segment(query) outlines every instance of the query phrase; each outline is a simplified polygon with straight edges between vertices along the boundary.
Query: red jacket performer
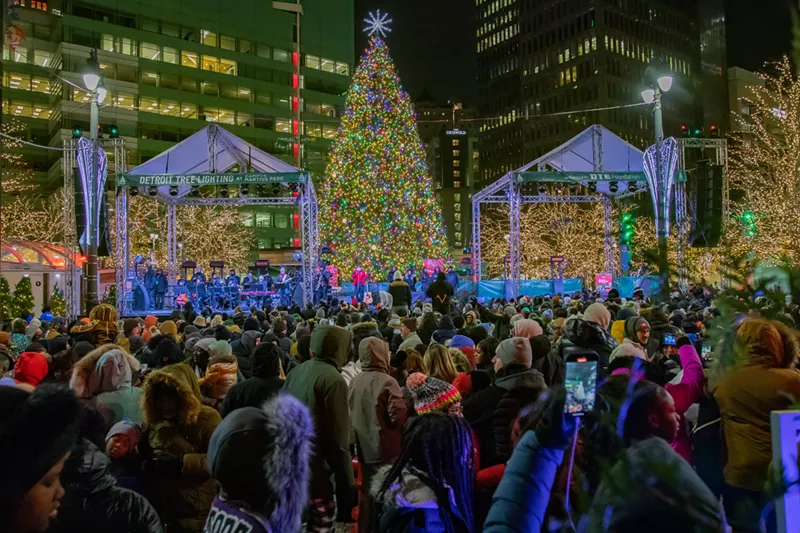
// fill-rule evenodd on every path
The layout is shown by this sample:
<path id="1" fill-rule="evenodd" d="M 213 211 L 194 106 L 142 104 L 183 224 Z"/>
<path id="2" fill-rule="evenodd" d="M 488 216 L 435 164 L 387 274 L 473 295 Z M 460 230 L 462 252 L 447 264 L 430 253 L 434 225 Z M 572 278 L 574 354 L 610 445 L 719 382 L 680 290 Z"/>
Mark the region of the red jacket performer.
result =
<path id="1" fill-rule="evenodd" d="M 365 290 L 365 286 L 368 278 L 368 274 L 362 269 L 360 265 L 356 265 L 356 267 L 352 275 L 352 280 L 354 288 L 356 301 L 360 303 L 363 299 Z"/>

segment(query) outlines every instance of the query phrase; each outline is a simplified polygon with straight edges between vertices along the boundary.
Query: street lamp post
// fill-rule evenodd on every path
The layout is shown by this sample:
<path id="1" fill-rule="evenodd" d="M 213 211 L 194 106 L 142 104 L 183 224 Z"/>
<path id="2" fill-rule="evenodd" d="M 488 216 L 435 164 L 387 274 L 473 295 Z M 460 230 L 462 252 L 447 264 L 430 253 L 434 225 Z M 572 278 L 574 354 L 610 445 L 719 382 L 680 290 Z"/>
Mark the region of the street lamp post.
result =
<path id="1" fill-rule="evenodd" d="M 674 79 L 667 69 L 659 65 L 652 65 L 647 68 L 645 75 L 647 87 L 642 93 L 642 97 L 645 103 L 653 104 L 653 120 L 655 139 L 657 197 L 658 203 L 669 205 L 669 197 L 668 176 L 663 175 L 662 158 L 662 147 L 664 139 L 662 101 L 662 94 L 670 91 Z M 669 233 L 669 217 L 657 216 L 661 211 L 660 206 L 656 206 L 656 231 L 658 242 L 659 281 L 661 290 L 668 294 L 668 275 L 669 269 L 667 251 L 667 237 Z"/>
<path id="2" fill-rule="evenodd" d="M 84 200 L 87 204 L 89 216 L 86 221 L 86 246 L 87 250 L 86 271 L 86 281 L 85 310 L 87 315 L 98 302 L 98 256 L 97 258 L 99 216 L 98 207 L 102 199 L 103 191 L 97 191 L 97 185 L 99 181 L 98 133 L 99 125 L 99 106 L 106 97 L 107 92 L 102 83 L 96 49 L 93 49 L 87 62 L 87 67 L 82 77 L 85 86 L 91 95 L 90 118 L 90 139 L 92 143 L 91 166 L 88 177 L 89 181 L 88 194 Z"/>
<path id="3" fill-rule="evenodd" d="M 150 238 L 152 242 L 151 253 L 151 264 L 155 264 L 156 260 L 155 252 L 156 248 L 156 240 L 158 239 L 159 235 L 158 233 L 150 233 Z"/>

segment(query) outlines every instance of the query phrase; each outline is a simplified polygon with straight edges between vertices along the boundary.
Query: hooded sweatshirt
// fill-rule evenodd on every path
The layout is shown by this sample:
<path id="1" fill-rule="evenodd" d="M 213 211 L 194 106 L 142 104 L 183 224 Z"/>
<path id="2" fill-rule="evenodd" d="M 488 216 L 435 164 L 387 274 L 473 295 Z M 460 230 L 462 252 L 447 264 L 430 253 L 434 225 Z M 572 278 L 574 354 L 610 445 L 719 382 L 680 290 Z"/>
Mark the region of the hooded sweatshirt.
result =
<path id="1" fill-rule="evenodd" d="M 613 361 L 615 358 L 623 356 L 633 356 L 644 360 L 649 361 L 646 348 L 640 344 L 636 334 L 642 323 L 648 324 L 644 317 L 636 316 L 626 319 L 624 327 L 624 339 L 622 344 L 615 348 L 610 357 L 609 362 Z"/>
<path id="2" fill-rule="evenodd" d="M 386 342 L 376 337 L 369 337 L 361 340 L 358 350 L 363 372 L 354 378 L 349 386 L 348 401 L 360 461 L 364 464 L 386 464 L 399 457 L 403 426 L 407 419 L 407 407 L 398 383 L 389 373 L 389 352 Z"/>
<path id="3" fill-rule="evenodd" d="M 262 336 L 260 330 L 246 330 L 239 339 L 231 343 L 232 354 L 238 358 L 239 368 L 246 379 L 252 375 L 252 365 L 251 358 L 256 346 L 256 340 Z"/>
<path id="4" fill-rule="evenodd" d="M 24 383 L 36 387 L 44 378 L 48 372 L 49 367 L 46 356 L 38 352 L 23 352 L 16 361 L 14 365 L 14 378 L 17 383 Z"/>
<path id="5" fill-rule="evenodd" d="M 350 421 L 348 409 L 347 386 L 339 371 L 345 363 L 349 352 L 352 333 L 348 330 L 337 326 L 317 327 L 311 335 L 311 353 L 314 358 L 296 367 L 287 377 L 284 388 L 308 407 L 314 418 L 316 433 L 315 455 L 312 461 L 312 470 L 317 473 L 325 472 L 324 463 L 334 474 L 337 487 L 346 492 L 353 484 L 353 472 L 349 448 L 350 440 Z"/>

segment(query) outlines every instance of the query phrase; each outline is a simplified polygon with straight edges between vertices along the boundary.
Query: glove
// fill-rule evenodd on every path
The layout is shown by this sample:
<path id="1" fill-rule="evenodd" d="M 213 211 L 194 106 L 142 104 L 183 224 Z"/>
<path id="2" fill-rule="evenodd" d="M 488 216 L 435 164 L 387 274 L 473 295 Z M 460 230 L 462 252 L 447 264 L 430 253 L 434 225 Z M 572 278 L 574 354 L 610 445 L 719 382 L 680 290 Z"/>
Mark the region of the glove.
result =
<path id="1" fill-rule="evenodd" d="M 151 461 L 151 468 L 161 473 L 178 475 L 181 474 L 183 467 L 183 458 L 181 455 L 177 455 L 166 452 L 159 452 Z"/>
<path id="2" fill-rule="evenodd" d="M 684 335 L 677 339 L 676 345 L 679 348 L 686 345 L 693 345 L 692 341 L 688 337 Z"/>
<path id="3" fill-rule="evenodd" d="M 566 400 L 566 390 L 562 387 L 555 390 L 542 393 L 543 397 L 538 400 L 532 410 L 539 411 L 538 415 L 532 412 L 527 418 L 524 429 L 535 431 L 537 439 L 542 446 L 556 448 L 565 448 L 570 445 L 577 426 L 577 421 L 575 417 L 564 412 L 564 407 Z"/>

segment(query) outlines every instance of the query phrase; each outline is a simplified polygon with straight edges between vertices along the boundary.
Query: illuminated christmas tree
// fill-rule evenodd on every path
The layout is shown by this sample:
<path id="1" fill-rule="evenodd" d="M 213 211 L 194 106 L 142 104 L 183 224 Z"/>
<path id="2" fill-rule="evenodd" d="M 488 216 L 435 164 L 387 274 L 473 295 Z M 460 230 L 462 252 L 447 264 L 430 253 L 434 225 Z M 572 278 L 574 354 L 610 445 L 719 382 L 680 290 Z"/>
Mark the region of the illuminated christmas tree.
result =
<path id="1" fill-rule="evenodd" d="M 0 319 L 5 320 L 12 318 L 17 318 L 13 315 L 12 298 L 8 281 L 4 276 L 0 276 Z"/>
<path id="2" fill-rule="evenodd" d="M 63 290 L 60 289 L 58 285 L 55 285 L 52 293 L 49 297 L 48 302 L 51 309 L 51 313 L 55 316 L 60 317 L 66 317 L 66 301 L 64 297 Z"/>
<path id="3" fill-rule="evenodd" d="M 378 17 L 367 20 L 371 39 L 367 50 L 354 74 L 351 86 L 347 91 L 345 109 L 321 189 L 319 219 L 322 245 L 330 246 L 335 252 L 332 262 L 347 279 L 357 263 L 374 275 L 394 265 L 402 269 L 409 265 L 421 266 L 423 258 L 447 258 L 449 254 L 441 217 L 441 210 L 435 198 L 409 96 L 402 88 L 387 46 L 381 38 L 389 21 L 378 13 Z"/>
<path id="4" fill-rule="evenodd" d="M 32 292 L 32 286 L 30 278 L 26 276 L 23 276 L 16 285 L 13 293 L 11 305 L 12 309 L 12 316 L 17 317 L 26 316 L 32 312 L 34 307 L 34 298 Z"/>

